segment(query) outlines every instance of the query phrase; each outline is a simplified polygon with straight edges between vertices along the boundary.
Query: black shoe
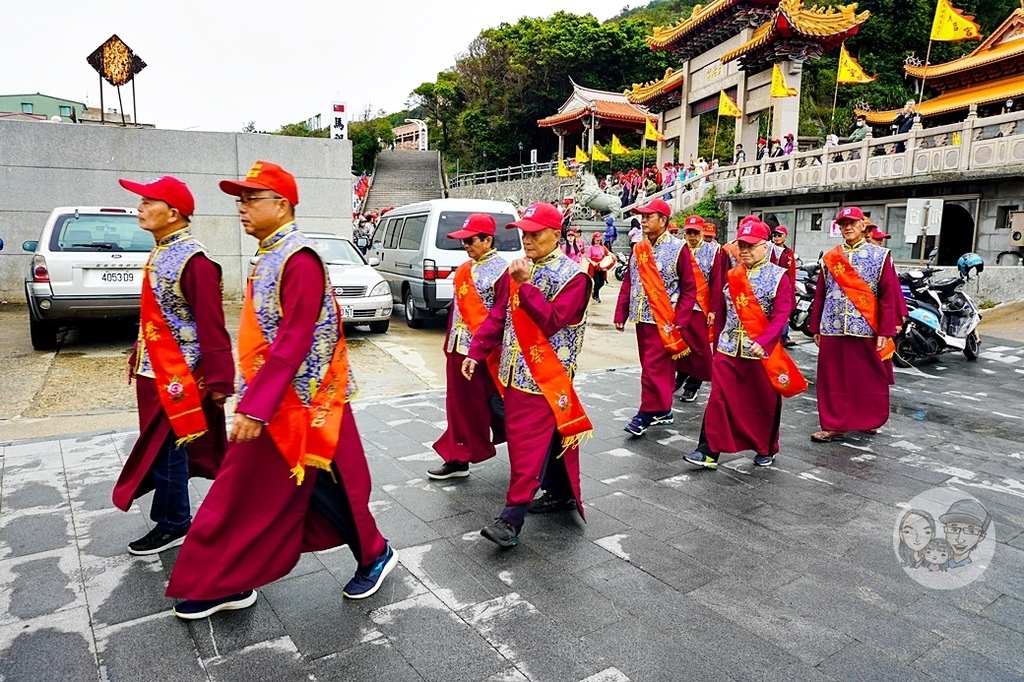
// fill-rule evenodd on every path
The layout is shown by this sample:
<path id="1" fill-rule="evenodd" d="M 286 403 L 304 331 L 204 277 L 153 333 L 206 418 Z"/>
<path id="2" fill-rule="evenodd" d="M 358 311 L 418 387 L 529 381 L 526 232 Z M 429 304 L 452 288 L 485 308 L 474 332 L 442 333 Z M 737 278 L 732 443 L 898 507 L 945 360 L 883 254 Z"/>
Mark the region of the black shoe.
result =
<path id="1" fill-rule="evenodd" d="M 765 467 L 771 466 L 774 461 L 774 455 L 768 455 L 756 454 L 753 461 L 756 466 Z"/>
<path id="2" fill-rule="evenodd" d="M 676 373 L 675 380 L 675 385 L 672 393 L 678 392 L 680 388 L 682 388 L 688 375 L 685 373 Z"/>
<path id="3" fill-rule="evenodd" d="M 453 478 L 469 477 L 469 463 L 452 461 L 444 463 L 442 466 L 427 471 L 428 478 L 435 480 L 443 480 Z"/>
<path id="4" fill-rule="evenodd" d="M 681 401 L 688 403 L 695 402 L 699 388 L 700 387 L 686 387 L 683 392 L 681 396 Z"/>
<path id="5" fill-rule="evenodd" d="M 528 509 L 529 513 L 539 514 L 568 511 L 574 511 L 577 506 L 575 498 L 557 498 L 546 491 L 542 496 L 533 500 Z"/>
<path id="6" fill-rule="evenodd" d="M 520 530 L 502 519 L 498 518 L 495 523 L 482 529 L 481 534 L 483 537 L 497 544 L 502 547 L 512 547 L 518 544 Z"/>
<path id="7" fill-rule="evenodd" d="M 183 544 L 188 529 L 175 533 L 168 534 L 161 532 L 154 528 L 142 538 L 129 543 L 128 548 L 128 552 L 133 555 L 152 555 Z"/>
<path id="8" fill-rule="evenodd" d="M 685 460 L 690 463 L 705 468 L 714 470 L 718 468 L 718 461 L 717 456 L 706 455 L 706 454 L 698 450 L 684 456 Z"/>
<path id="9" fill-rule="evenodd" d="M 790 340 L 791 339 L 787 339 L 782 341 L 782 343 L 783 347 L 788 348 L 789 348 L 793 347 L 797 345 L 796 341 Z"/>
<path id="10" fill-rule="evenodd" d="M 249 590 L 244 592 L 213 600 L 182 600 L 175 605 L 172 610 L 174 614 L 180 618 L 188 620 L 195 620 L 208 617 L 214 613 L 224 610 L 237 610 L 247 608 L 253 605 L 257 599 L 257 594 L 255 590 Z"/>

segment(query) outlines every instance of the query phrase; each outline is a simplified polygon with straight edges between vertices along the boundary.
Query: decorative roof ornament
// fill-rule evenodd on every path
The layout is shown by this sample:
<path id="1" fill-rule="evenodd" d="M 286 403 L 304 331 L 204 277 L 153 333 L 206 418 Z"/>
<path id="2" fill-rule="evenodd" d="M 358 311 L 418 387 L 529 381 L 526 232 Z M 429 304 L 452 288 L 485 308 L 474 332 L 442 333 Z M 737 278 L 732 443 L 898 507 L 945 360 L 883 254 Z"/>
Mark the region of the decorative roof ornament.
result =
<path id="1" fill-rule="evenodd" d="M 918 57 L 912 51 L 904 60 L 904 65 L 912 67 L 920 67 L 924 65 L 924 60 Z"/>
<path id="2" fill-rule="evenodd" d="M 624 91 L 624 95 L 632 104 L 645 104 L 662 96 L 682 87 L 685 74 L 683 70 L 676 71 L 673 67 L 668 67 L 663 78 L 654 79 L 642 84 L 634 83 L 631 88 Z"/>

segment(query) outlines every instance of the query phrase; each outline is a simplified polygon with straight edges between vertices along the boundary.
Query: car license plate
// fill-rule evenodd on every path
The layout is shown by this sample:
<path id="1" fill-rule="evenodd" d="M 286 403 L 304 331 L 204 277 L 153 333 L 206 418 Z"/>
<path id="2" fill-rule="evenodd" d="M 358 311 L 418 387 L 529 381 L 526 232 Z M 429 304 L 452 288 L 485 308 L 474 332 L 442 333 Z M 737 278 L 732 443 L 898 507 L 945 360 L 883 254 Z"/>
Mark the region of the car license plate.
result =
<path id="1" fill-rule="evenodd" d="M 86 285 L 99 286 L 104 286 L 129 285 L 141 282 L 141 270 L 127 269 L 92 269 L 86 271 Z"/>
<path id="2" fill-rule="evenodd" d="M 812 301 L 806 299 L 798 301 L 797 306 L 798 311 L 805 311 L 809 309 Z"/>
<path id="3" fill-rule="evenodd" d="M 350 319 L 354 317 L 354 310 L 353 306 L 340 306 L 341 315 L 342 319 Z"/>

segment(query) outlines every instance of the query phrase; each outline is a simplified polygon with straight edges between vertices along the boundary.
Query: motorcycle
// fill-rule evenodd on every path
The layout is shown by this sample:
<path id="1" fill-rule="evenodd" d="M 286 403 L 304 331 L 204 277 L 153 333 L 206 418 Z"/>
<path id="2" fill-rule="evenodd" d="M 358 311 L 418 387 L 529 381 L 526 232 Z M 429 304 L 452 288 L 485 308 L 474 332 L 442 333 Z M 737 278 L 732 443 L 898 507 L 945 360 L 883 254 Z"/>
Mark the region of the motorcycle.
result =
<path id="1" fill-rule="evenodd" d="M 790 316 L 789 324 L 792 330 L 801 332 L 808 336 L 812 336 L 809 329 L 810 312 L 819 278 L 821 265 L 819 261 L 799 265 L 796 271 L 796 304 Z"/>
<path id="2" fill-rule="evenodd" d="M 931 280 L 937 270 L 930 267 L 906 273 L 900 277 L 908 309 L 908 316 L 895 340 L 896 350 L 892 360 L 900 367 L 909 367 L 916 360 L 949 352 L 962 352 L 968 360 L 976 360 L 980 353 L 981 341 L 977 329 L 982 317 L 980 310 L 970 297 L 961 290 L 971 278 L 971 271 L 982 272 L 984 264 L 980 257 L 972 253 L 959 258 L 957 276 Z"/>
<path id="3" fill-rule="evenodd" d="M 624 281 L 628 267 L 629 257 L 627 253 L 619 252 L 615 252 L 616 261 L 617 261 L 613 271 L 615 276 L 618 281 Z"/>

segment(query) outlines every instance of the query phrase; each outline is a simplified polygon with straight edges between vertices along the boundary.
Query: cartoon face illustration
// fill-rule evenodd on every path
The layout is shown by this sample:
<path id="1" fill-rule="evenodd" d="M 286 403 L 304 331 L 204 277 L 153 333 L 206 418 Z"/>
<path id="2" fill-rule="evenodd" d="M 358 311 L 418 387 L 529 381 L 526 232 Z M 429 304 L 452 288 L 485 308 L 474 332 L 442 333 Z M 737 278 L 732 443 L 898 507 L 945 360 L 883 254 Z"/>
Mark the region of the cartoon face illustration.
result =
<path id="1" fill-rule="evenodd" d="M 940 517 L 940 521 L 944 524 L 944 534 L 953 551 L 952 559 L 954 564 L 969 563 L 971 553 L 984 538 L 991 522 L 991 517 L 983 506 L 974 499 L 963 499 L 955 502 L 950 506 L 947 512 Z"/>
<path id="2" fill-rule="evenodd" d="M 945 535 L 946 539 L 957 554 L 962 555 L 968 554 L 984 537 L 981 527 L 977 525 L 966 523 L 952 522 L 954 523 L 947 523 L 944 527 Z"/>
<path id="3" fill-rule="evenodd" d="M 905 514 L 900 526 L 900 535 L 902 542 L 915 552 L 920 552 L 931 542 L 935 535 L 935 524 L 930 514 L 917 510 L 911 510 Z"/>
<path id="4" fill-rule="evenodd" d="M 952 553 L 950 546 L 945 540 L 939 538 L 930 542 L 928 546 L 924 549 L 924 559 L 927 564 L 944 566 L 948 561 Z"/>

